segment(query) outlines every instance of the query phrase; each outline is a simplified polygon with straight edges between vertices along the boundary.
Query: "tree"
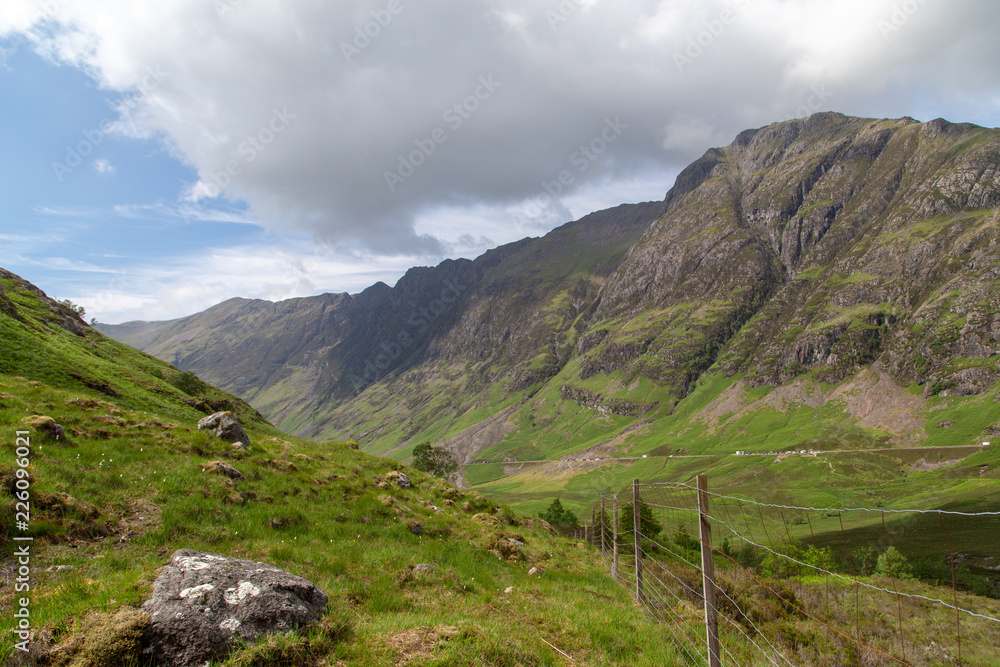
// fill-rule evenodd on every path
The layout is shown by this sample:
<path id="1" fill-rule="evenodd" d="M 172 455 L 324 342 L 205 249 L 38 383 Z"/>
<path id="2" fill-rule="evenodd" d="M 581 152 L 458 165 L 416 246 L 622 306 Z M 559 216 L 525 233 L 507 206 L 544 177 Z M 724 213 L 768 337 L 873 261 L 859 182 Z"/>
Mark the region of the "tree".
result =
<path id="1" fill-rule="evenodd" d="M 457 470 L 458 465 L 449 451 L 441 447 L 433 447 L 428 441 L 417 445 L 413 451 L 413 467 L 419 470 L 444 479 Z"/>
<path id="2" fill-rule="evenodd" d="M 647 538 L 655 540 L 660 534 L 662 530 L 661 525 L 655 521 L 652 509 L 648 505 L 640 504 L 640 532 Z M 623 505 L 619 510 L 619 535 L 632 531 L 634 527 L 634 510 L 631 502 Z"/>
<path id="3" fill-rule="evenodd" d="M 656 543 L 662 531 L 662 526 L 655 520 L 652 508 L 647 505 L 640 503 L 640 531 L 642 535 L 642 550 L 649 554 L 657 552 L 660 548 Z M 618 525 L 619 538 L 623 540 L 622 544 L 619 549 L 621 553 L 634 553 L 634 537 L 622 537 L 634 531 L 634 512 L 633 505 L 630 501 L 619 508 Z"/>
<path id="4" fill-rule="evenodd" d="M 547 509 L 539 514 L 539 518 L 551 524 L 563 524 L 575 526 L 579 525 L 577 516 L 571 511 L 563 507 L 560 500 L 556 497 L 552 502 Z"/>

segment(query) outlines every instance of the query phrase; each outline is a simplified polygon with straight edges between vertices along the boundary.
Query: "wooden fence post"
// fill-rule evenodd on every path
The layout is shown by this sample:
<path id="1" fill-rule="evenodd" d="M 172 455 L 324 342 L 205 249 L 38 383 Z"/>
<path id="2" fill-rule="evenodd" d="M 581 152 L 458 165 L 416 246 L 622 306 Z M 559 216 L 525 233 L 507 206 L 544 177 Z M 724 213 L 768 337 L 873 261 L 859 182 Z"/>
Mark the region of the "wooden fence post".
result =
<path id="1" fill-rule="evenodd" d="M 699 513 L 700 517 L 699 526 L 700 532 L 702 569 L 703 574 L 704 609 L 709 667 L 720 667 L 718 627 L 718 618 L 716 604 L 716 588 L 712 544 L 707 477 L 700 474 L 697 479 Z"/>
<path id="2" fill-rule="evenodd" d="M 595 535 L 597 522 L 596 519 L 596 508 L 592 506 L 591 536 L 590 544 L 596 547 Z"/>
<path id="3" fill-rule="evenodd" d="M 618 503 L 618 494 L 616 493 L 613 500 L 613 510 L 614 518 L 612 522 L 613 526 L 613 557 L 612 576 L 615 581 L 619 581 L 619 556 L 618 517 L 619 512 Z"/>
<path id="4" fill-rule="evenodd" d="M 643 585 L 642 553 L 641 548 L 640 496 L 638 479 L 634 479 L 633 484 L 633 512 L 636 577 L 636 593 L 637 601 L 641 604 L 645 604 Z"/>
<path id="5" fill-rule="evenodd" d="M 601 494 L 601 516 L 599 537 L 600 541 L 602 559 L 606 558 L 606 546 L 604 537 L 606 533 L 605 520 L 606 516 L 605 507 L 605 501 L 603 491 Z"/>

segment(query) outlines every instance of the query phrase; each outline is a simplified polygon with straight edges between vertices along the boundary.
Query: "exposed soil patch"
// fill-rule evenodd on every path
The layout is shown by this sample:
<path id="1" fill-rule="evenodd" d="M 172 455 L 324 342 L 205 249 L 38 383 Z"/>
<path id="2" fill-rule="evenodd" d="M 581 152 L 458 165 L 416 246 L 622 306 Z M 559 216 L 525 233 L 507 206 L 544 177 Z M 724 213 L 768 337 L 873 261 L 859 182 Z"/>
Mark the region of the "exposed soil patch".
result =
<path id="1" fill-rule="evenodd" d="M 872 367 L 831 391 L 825 391 L 811 380 L 797 379 L 788 385 L 775 388 L 769 395 L 754 401 L 746 394 L 746 385 L 741 381 L 735 383 L 700 412 L 696 418 L 714 429 L 724 419 L 737 419 L 747 414 L 769 407 L 781 412 L 787 412 L 801 405 L 818 408 L 831 402 L 840 402 L 845 412 L 853 416 L 862 427 L 889 431 L 903 441 L 916 441 L 926 438 L 921 414 L 926 408 L 923 398 L 912 394 L 898 385 L 880 369 Z"/>
<path id="2" fill-rule="evenodd" d="M 919 416 L 926 406 L 922 397 L 910 394 L 907 390 L 899 386 L 879 368 L 875 367 L 860 374 L 852 380 L 843 384 L 832 393 L 830 400 L 846 399 L 846 411 L 858 419 L 861 426 L 868 428 L 881 428 L 896 434 L 906 434 L 919 439 L 927 438 L 923 430 L 924 422 Z"/>
<path id="3" fill-rule="evenodd" d="M 467 428 L 455 435 L 443 441 L 441 445 L 453 453 L 460 465 L 467 465 L 477 459 L 479 453 L 494 446 L 502 441 L 508 433 L 518 428 L 509 418 L 520 409 L 521 405 L 515 405 L 485 420 Z"/>

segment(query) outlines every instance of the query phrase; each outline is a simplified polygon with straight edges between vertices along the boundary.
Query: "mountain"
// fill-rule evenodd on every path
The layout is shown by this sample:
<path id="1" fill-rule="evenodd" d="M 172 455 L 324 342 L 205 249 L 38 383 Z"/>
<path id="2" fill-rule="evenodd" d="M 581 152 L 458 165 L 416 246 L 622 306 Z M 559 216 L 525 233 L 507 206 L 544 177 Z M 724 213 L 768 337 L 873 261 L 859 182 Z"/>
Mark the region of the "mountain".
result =
<path id="1" fill-rule="evenodd" d="M 139 607 L 154 594 L 154 581 L 174 553 L 186 549 L 267 563 L 308 579 L 325 591 L 326 609 L 315 627 L 277 634 L 239 646 L 226 665 L 366 665 L 426 663 L 477 665 L 553 665 L 559 662 L 554 643 L 589 665 L 675 665 L 674 649 L 662 640 L 663 629 L 631 601 L 628 591 L 608 576 L 598 554 L 578 542 L 556 536 L 545 522 L 520 517 L 506 508 L 389 460 L 357 452 L 356 443 L 312 443 L 279 432 L 245 403 L 164 362 L 108 338 L 85 324 L 72 304 L 57 303 L 22 278 L 0 268 L 0 421 L 10 453 L 0 461 L 0 569 L 22 575 L 0 586 L 0 607 L 8 610 L 0 624 L 0 657 L 5 665 L 148 665 L 143 632 L 151 620 Z M 196 427 L 200 418 L 214 409 L 228 409 L 246 428 L 251 446 L 241 449 Z M 288 594 L 272 607 L 280 614 L 302 602 Z M 253 596 L 273 594 L 247 583 Z M 253 628 L 268 621 L 254 617 Z M 214 594 L 202 597 L 206 609 Z M 545 572 L 528 575 L 535 565 Z"/>
<path id="2" fill-rule="evenodd" d="M 548 460 L 581 456 L 753 449 L 971 444 L 998 428 L 997 390 L 1000 325 L 998 218 L 1000 203 L 1000 131 L 944 121 L 877 120 L 825 113 L 740 133 L 729 147 L 712 149 L 682 172 L 663 202 L 620 206 L 562 226 L 549 234 L 498 248 L 473 261 L 461 260 L 409 271 L 393 288 L 380 283 L 357 295 L 326 295 L 278 303 L 232 300 L 197 315 L 170 322 L 102 326 L 103 330 L 242 396 L 282 427 L 304 436 L 333 439 L 355 436 L 366 449 L 403 458 L 424 439 L 444 443 L 465 463 L 487 459 Z M 939 418 L 946 397 L 951 407 L 971 404 L 953 421 Z M 493 468 L 471 482 L 504 475 Z"/>

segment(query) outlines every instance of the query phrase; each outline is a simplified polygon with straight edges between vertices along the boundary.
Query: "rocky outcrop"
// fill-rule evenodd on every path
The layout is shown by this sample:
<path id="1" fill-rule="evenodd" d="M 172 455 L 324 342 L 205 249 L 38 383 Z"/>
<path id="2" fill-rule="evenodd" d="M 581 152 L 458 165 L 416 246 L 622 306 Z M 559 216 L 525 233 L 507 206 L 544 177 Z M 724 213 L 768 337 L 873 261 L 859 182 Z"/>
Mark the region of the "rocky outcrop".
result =
<path id="1" fill-rule="evenodd" d="M 631 416 L 635 417 L 644 415 L 656 408 L 657 404 L 646 404 L 630 401 L 603 397 L 588 390 L 569 386 L 562 386 L 559 393 L 564 399 L 572 401 L 583 407 L 605 415 Z"/>
<path id="2" fill-rule="evenodd" d="M 250 445 L 250 440 L 240 423 L 232 413 L 228 412 L 217 412 L 198 421 L 198 430 L 207 430 L 217 437 L 231 443 L 239 443 L 247 449 Z"/>
<path id="3" fill-rule="evenodd" d="M 317 622 L 324 612 L 328 601 L 325 593 L 309 581 L 267 564 L 190 550 L 179 550 L 173 554 L 168 564 L 154 582 L 152 597 L 141 606 L 150 619 L 144 642 L 148 653 L 160 664 L 170 667 L 186 667 L 225 657 L 240 642 L 252 642 L 270 633 L 285 632 Z"/>

